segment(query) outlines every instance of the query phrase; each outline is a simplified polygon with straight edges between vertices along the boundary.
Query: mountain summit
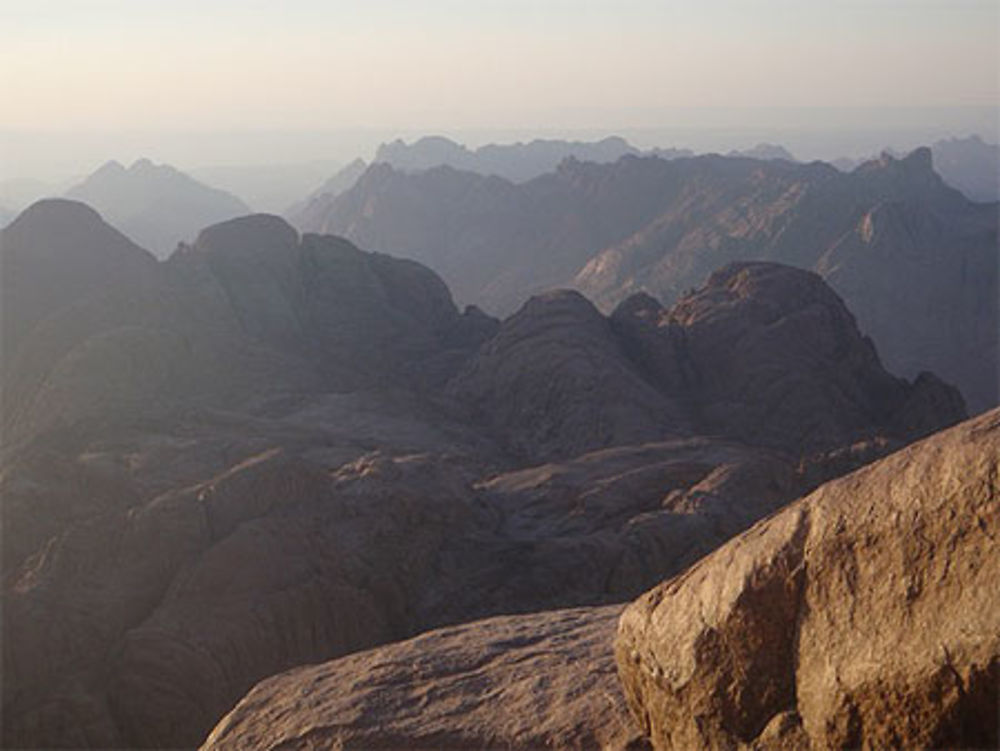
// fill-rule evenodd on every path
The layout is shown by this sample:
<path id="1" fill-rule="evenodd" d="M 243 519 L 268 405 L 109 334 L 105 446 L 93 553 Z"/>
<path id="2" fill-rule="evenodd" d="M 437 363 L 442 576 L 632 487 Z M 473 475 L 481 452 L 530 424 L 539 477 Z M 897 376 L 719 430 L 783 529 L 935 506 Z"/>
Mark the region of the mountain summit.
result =
<path id="1" fill-rule="evenodd" d="M 86 203 L 95 208 L 110 222 L 139 244 L 151 250 L 159 257 L 165 257 L 174 250 L 179 242 L 189 241 L 204 226 L 250 212 L 250 208 L 233 195 L 203 184 L 169 165 L 158 165 L 147 159 L 139 159 L 127 168 L 113 160 L 103 165 L 82 182 L 67 191 L 66 196 Z"/>

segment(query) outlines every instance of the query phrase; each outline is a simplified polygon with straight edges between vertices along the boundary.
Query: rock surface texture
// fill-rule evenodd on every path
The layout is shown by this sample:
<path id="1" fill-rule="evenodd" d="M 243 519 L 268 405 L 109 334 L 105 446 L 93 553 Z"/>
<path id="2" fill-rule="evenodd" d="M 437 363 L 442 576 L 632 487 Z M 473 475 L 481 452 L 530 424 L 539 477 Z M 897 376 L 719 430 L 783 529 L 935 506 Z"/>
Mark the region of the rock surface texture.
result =
<path id="1" fill-rule="evenodd" d="M 1000 547 L 1000 410 L 995 410 L 905 449 L 873 465 L 829 483 L 723 546 L 681 575 L 658 586 L 630 605 L 621 617 L 615 648 L 620 673 L 633 715 L 656 749 L 728 748 L 996 748 L 1000 675 Z"/>
<path id="2" fill-rule="evenodd" d="M 646 748 L 629 716 L 617 677 L 610 647 L 621 605 L 496 618 L 434 631 L 417 638 L 276 676 L 258 684 L 218 725 L 202 746 L 203 751 L 224 751 L 249 748 L 294 751 L 321 748 L 364 750 L 507 749 L 511 751 L 533 751 L 544 748 L 617 751 Z"/>

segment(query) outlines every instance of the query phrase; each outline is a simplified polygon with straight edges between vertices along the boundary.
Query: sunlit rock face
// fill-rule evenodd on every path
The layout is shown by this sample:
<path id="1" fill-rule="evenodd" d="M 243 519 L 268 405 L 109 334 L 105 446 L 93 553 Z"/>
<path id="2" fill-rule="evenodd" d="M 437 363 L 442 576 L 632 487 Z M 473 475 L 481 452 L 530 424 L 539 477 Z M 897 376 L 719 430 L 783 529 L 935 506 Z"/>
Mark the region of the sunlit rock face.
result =
<path id="1" fill-rule="evenodd" d="M 621 619 L 615 646 L 619 670 L 634 717 L 657 749 L 731 748 L 744 743 L 753 748 L 988 748 L 998 743 L 997 690 L 1000 673 L 1000 621 L 995 582 L 1000 570 L 997 548 L 997 468 L 1000 461 L 1000 412 L 996 410 L 918 443 L 845 478 L 831 482 L 717 550 L 681 576 L 662 583 L 628 607 Z"/>

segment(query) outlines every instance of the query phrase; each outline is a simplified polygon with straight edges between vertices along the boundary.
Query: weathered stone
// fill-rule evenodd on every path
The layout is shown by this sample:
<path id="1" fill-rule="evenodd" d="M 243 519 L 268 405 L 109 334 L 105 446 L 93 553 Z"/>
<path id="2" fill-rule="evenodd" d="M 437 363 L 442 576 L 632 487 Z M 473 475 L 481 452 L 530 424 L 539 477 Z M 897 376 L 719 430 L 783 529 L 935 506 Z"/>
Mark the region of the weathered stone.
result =
<path id="1" fill-rule="evenodd" d="M 538 748 L 619 751 L 643 747 L 629 715 L 617 680 L 610 646 L 620 605 L 600 608 L 555 611 L 529 615 L 500 617 L 430 632 L 410 640 L 363 652 L 320 665 L 301 668 L 262 681 L 222 719 L 202 746 L 203 751 L 223 751 L 247 748 L 301 750 L 316 748 L 410 750 L 503 748 L 512 751 L 533 751 Z"/>
<path id="2" fill-rule="evenodd" d="M 907 448 L 843 479 L 835 480 L 733 540 L 679 576 L 660 585 L 632 604 L 622 616 L 615 648 L 620 673 L 633 714 L 656 748 L 780 748 L 806 740 L 814 748 L 885 748 L 994 747 L 998 741 L 998 689 L 1000 674 L 1000 604 L 996 585 L 1000 572 L 997 543 L 1000 476 L 1000 411 L 996 410 Z"/>

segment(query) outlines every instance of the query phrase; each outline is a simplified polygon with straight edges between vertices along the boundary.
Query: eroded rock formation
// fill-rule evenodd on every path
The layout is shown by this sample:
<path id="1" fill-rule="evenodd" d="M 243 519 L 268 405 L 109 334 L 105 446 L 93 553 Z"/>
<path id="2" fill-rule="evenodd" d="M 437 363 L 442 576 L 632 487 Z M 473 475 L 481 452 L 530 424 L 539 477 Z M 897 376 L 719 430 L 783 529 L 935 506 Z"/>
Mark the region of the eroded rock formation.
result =
<path id="1" fill-rule="evenodd" d="M 1000 606 L 996 584 L 1000 569 L 997 543 L 1000 467 L 1000 412 L 996 410 L 905 449 L 847 477 L 829 483 L 720 548 L 680 576 L 660 584 L 630 606 L 622 616 L 615 647 L 619 669 L 634 717 L 657 749 L 732 748 L 746 744 L 756 749 L 803 748 L 992 748 L 997 744 L 1000 673 Z"/>

